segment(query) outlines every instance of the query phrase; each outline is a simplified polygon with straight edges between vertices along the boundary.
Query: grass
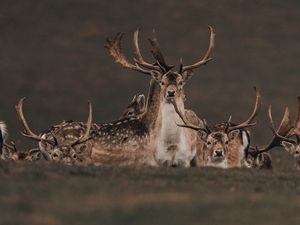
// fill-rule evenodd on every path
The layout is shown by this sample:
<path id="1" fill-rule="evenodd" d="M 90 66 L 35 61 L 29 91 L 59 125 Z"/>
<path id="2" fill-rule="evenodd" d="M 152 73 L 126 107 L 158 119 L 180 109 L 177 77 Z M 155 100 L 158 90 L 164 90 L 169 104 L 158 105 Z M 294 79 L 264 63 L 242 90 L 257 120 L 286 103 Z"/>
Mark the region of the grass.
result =
<path id="1" fill-rule="evenodd" d="M 44 163 L 25 163 L 1 162 L 0 167 L 0 224 L 108 224 L 225 224 L 298 224 L 298 214 L 300 207 L 300 173 L 292 168 L 289 159 L 284 155 L 277 153 L 276 158 L 280 156 L 283 160 L 274 160 L 276 168 L 270 171 L 241 169 L 223 170 L 211 168 L 194 168 L 190 169 L 168 168 L 128 168 L 94 167 L 80 168 Z"/>

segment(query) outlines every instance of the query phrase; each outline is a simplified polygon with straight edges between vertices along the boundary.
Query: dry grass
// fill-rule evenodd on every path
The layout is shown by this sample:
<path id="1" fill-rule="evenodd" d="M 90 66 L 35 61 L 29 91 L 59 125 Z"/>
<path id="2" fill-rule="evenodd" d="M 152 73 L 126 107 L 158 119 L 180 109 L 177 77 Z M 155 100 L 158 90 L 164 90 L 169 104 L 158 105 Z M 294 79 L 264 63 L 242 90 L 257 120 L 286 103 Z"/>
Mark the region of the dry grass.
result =
<path id="1" fill-rule="evenodd" d="M 109 224 L 220 224 L 297 224 L 300 199 L 300 172 L 293 170 L 289 157 L 282 152 L 274 153 L 274 170 L 268 171 L 237 169 L 227 171 L 210 168 L 203 169 L 153 168 L 99 168 L 95 167 L 79 168 L 43 163 L 39 164 L 21 163 L 0 163 L 0 209 L 1 213 L 0 224 Z M 279 161 L 275 159 L 283 159 Z"/>

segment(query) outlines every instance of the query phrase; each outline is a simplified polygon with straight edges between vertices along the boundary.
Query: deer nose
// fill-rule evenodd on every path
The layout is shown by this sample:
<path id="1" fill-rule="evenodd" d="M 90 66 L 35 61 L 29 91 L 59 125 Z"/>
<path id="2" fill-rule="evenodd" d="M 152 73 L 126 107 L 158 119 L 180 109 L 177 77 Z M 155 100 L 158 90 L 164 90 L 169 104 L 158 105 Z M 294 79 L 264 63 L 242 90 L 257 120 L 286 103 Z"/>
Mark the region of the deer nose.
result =
<path id="1" fill-rule="evenodd" d="M 175 93 L 177 93 L 173 90 L 169 90 L 167 93 L 168 93 L 168 97 L 175 97 Z"/>
<path id="2" fill-rule="evenodd" d="M 222 157 L 224 152 L 222 151 L 224 150 L 216 150 L 215 152 L 215 156 L 218 157 Z"/>

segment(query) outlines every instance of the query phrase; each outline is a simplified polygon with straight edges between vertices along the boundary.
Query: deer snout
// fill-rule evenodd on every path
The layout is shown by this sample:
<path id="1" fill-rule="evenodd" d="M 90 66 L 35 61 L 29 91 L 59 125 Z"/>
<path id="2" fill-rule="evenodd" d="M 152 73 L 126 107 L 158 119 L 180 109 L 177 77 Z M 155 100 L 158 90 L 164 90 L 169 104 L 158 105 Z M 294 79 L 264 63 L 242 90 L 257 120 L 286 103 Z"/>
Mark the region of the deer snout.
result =
<path id="1" fill-rule="evenodd" d="M 214 151 L 214 155 L 212 155 L 216 158 L 220 157 L 224 157 L 224 150 L 222 149 L 218 149 Z"/>
<path id="2" fill-rule="evenodd" d="M 168 90 L 167 93 L 167 97 L 171 98 L 169 97 L 175 97 L 176 93 L 176 91 L 174 90 Z"/>

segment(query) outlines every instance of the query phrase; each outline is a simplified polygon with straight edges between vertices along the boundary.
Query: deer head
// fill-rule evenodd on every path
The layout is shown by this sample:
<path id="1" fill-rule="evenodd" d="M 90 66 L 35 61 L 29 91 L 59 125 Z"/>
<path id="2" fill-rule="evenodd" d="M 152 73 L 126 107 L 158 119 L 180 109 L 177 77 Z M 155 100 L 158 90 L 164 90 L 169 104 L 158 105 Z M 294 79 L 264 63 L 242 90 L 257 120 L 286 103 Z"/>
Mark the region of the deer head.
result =
<path id="1" fill-rule="evenodd" d="M 135 31 L 134 36 L 134 45 L 136 58 L 134 64 L 130 63 L 122 51 L 121 45 L 121 41 L 124 34 L 119 32 L 113 40 L 107 40 L 106 48 L 108 49 L 111 55 L 115 60 L 115 62 L 120 64 L 124 67 L 130 69 L 149 75 L 161 86 L 161 91 L 163 99 L 168 102 L 173 99 L 177 99 L 183 96 L 183 87 L 192 75 L 192 71 L 201 66 L 213 59 L 210 57 L 214 46 L 215 34 L 212 27 L 209 26 L 210 32 L 210 41 L 208 49 L 206 53 L 202 59 L 193 64 L 184 66 L 181 59 L 180 67 L 178 71 L 173 70 L 174 66 L 167 64 L 161 51 L 157 38 L 153 34 L 153 37 L 149 39 L 152 48 L 151 51 L 156 61 L 156 62 L 152 64 L 145 61 L 142 56 L 140 51 L 138 42 L 139 30 Z"/>
<path id="2" fill-rule="evenodd" d="M 135 95 L 130 104 L 128 105 L 126 110 L 122 115 L 120 119 L 130 118 L 137 117 L 143 113 L 145 112 L 146 104 L 145 96 L 142 94 L 140 95 Z"/>
<path id="3" fill-rule="evenodd" d="M 286 151 L 290 154 L 292 155 L 295 160 L 295 165 L 297 169 L 300 169 L 300 97 L 298 97 L 298 114 L 295 121 L 294 125 L 293 126 L 291 122 L 288 108 L 286 108 L 284 116 L 280 125 L 278 129 L 276 131 L 272 116 L 271 105 L 269 108 L 269 117 L 272 131 L 274 135 L 274 136 L 271 142 L 267 147 L 260 149 L 259 149 L 255 151 L 264 152 L 268 151 L 271 149 L 277 146 L 283 146 Z M 295 137 L 295 139 L 292 138 Z"/>
<path id="4" fill-rule="evenodd" d="M 24 116 L 23 109 L 23 103 L 26 98 L 22 98 L 16 107 L 17 112 L 20 120 L 23 126 L 24 130 L 21 134 L 26 137 L 34 140 L 39 142 L 43 142 L 47 143 L 53 147 L 51 152 L 44 151 L 40 149 L 42 156 L 47 160 L 51 160 L 57 162 L 61 162 L 67 164 L 73 164 L 80 163 L 84 160 L 76 151 L 76 146 L 83 144 L 88 141 L 92 138 L 90 134 L 91 129 L 92 125 L 92 107 L 89 102 L 89 114 L 84 134 L 77 138 L 77 140 L 67 141 L 60 143 L 59 142 L 55 135 L 52 135 L 53 138 L 51 139 L 42 138 L 41 136 L 36 134 L 30 129 L 26 120 Z M 35 150 L 29 155 L 40 157 Z"/>
<path id="5" fill-rule="evenodd" d="M 237 141 L 240 137 L 240 133 L 245 129 L 254 126 L 256 123 L 252 121 L 255 119 L 259 112 L 261 105 L 261 96 L 258 90 L 255 87 L 256 96 L 256 100 L 254 108 L 252 113 L 246 121 L 239 124 L 235 124 L 231 122 L 231 115 L 226 123 L 220 123 L 213 126 L 208 126 L 205 120 L 203 119 L 204 127 L 199 127 L 188 123 L 184 115 L 180 111 L 177 106 L 176 101 L 172 102 L 176 112 L 180 117 L 184 123 L 183 125 L 177 124 L 178 126 L 192 129 L 198 132 L 200 139 L 205 143 L 204 150 L 207 154 L 208 157 L 206 159 L 209 165 L 216 165 L 226 161 L 228 155 L 233 147 L 236 145 Z"/>

